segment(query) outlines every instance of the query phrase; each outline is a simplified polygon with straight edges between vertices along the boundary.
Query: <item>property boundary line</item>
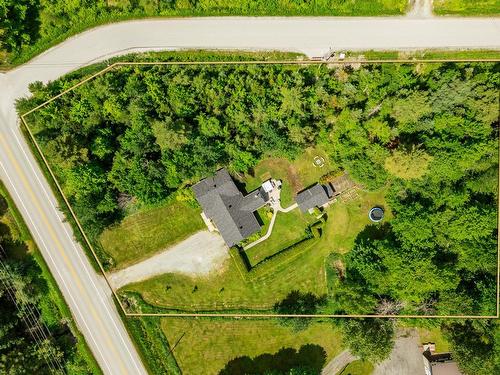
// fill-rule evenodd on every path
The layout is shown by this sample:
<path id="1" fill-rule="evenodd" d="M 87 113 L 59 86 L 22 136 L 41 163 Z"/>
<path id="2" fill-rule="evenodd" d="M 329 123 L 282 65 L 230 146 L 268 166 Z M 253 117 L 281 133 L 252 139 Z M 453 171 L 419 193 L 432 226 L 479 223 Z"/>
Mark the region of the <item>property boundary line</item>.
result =
<path id="1" fill-rule="evenodd" d="M 93 256 L 123 315 L 127 317 L 215 317 L 238 318 L 334 318 L 358 318 L 421 319 L 499 319 L 500 313 L 500 198 L 497 204 L 497 272 L 496 299 L 496 315 L 412 315 L 380 314 L 270 314 L 248 313 L 148 313 L 133 313 L 127 312 L 121 300 L 107 277 L 106 272 L 93 246 L 89 240 L 78 218 L 73 210 L 54 173 L 27 123 L 25 117 L 47 105 L 91 80 L 121 66 L 145 66 L 164 65 L 179 66 L 202 65 L 343 65 L 360 64 L 364 65 L 371 64 L 404 64 L 437 63 L 500 62 L 500 58 L 476 59 L 390 59 L 386 60 L 380 59 L 359 61 L 355 60 L 330 61 L 316 60 L 263 60 L 231 61 L 124 61 L 113 63 L 86 78 L 28 111 L 20 115 L 21 121 L 50 175 L 83 237 L 86 246 L 90 249 Z M 499 112 L 498 121 L 500 125 L 500 91 L 499 94 Z M 500 188 L 500 171 L 498 177 L 498 185 Z M 499 125 L 499 147 L 500 151 L 500 127 Z"/>

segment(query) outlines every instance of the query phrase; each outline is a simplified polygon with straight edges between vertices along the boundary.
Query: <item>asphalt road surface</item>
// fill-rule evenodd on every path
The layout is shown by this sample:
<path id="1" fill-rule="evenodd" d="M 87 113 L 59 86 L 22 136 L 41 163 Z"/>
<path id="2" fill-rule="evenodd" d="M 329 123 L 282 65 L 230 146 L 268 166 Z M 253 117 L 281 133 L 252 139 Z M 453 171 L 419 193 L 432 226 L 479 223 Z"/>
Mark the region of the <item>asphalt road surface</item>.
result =
<path id="1" fill-rule="evenodd" d="M 500 49 L 500 19 L 442 18 L 415 19 L 402 17 L 382 18 L 250 18 L 210 18 L 132 21 L 100 27 L 74 37 L 49 50 L 28 63 L 6 74 L 0 74 L 0 175 L 21 211 L 80 328 L 105 374 L 142 374 L 146 372 L 117 312 L 109 289 L 93 270 L 83 251 L 74 239 L 70 228 L 59 211 L 53 194 L 21 135 L 14 106 L 15 99 L 28 94 L 28 84 L 34 81 L 46 82 L 87 64 L 113 56 L 136 51 L 188 48 L 267 50 L 275 49 L 302 52 L 310 56 L 320 56 L 331 48 L 335 50 L 353 50 L 376 49 L 398 50 L 422 48 L 483 48 Z"/>

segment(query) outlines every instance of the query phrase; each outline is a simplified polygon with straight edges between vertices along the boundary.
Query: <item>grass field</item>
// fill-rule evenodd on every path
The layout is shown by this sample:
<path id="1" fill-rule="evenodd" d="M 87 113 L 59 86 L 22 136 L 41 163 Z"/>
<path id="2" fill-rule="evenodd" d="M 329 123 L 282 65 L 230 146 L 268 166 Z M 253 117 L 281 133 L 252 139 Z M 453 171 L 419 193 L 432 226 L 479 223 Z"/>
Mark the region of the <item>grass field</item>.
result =
<path id="1" fill-rule="evenodd" d="M 306 229 L 314 217 L 310 214 L 305 215 L 300 212 L 298 208 L 287 213 L 278 212 L 272 233 L 268 239 L 249 249 L 246 252 L 251 264 L 254 265 L 266 258 L 288 247 L 306 237 Z"/>
<path id="2" fill-rule="evenodd" d="M 174 201 L 168 203 L 161 207 L 145 209 L 128 216 L 119 224 L 105 230 L 99 238 L 101 244 L 105 251 L 114 259 L 116 268 L 123 268 L 150 256 L 186 238 L 197 231 L 206 228 L 200 215 L 201 210 L 190 206 L 182 202 Z"/>
<path id="3" fill-rule="evenodd" d="M 458 15 L 500 15 L 500 0 L 433 0 L 433 9 L 436 14 L 441 15 L 449 14 Z"/>
<path id="4" fill-rule="evenodd" d="M 356 361 L 351 362 L 345 369 L 338 374 L 339 375 L 368 375 L 372 373 L 374 368 L 374 366 L 369 362 L 364 361 L 360 360 L 356 360 Z"/>
<path id="5" fill-rule="evenodd" d="M 263 276 L 251 281 L 245 281 L 232 258 L 227 261 L 222 269 L 206 277 L 193 277 L 177 274 L 166 274 L 138 283 L 125 286 L 121 291 L 139 292 L 146 302 L 152 305 L 189 311 L 242 309 L 269 310 L 279 300 L 283 298 L 293 289 L 320 295 L 327 293 L 327 283 L 325 271 L 325 260 L 331 252 L 345 252 L 351 248 L 357 234 L 369 223 L 368 210 L 374 205 L 384 205 L 384 190 L 376 192 L 359 192 L 359 197 L 351 201 L 334 203 L 327 211 L 328 219 L 324 228 L 323 236 L 308 250 L 290 258 L 285 266 L 280 266 Z"/>
<path id="6" fill-rule="evenodd" d="M 294 348 L 298 350 L 301 345 L 312 344 L 321 346 L 327 353 L 326 363 L 341 351 L 341 333 L 334 328 L 332 322 L 315 322 L 303 331 L 295 332 L 289 327 L 282 326 L 277 320 L 270 319 L 260 320 L 196 319 L 168 318 L 161 321 L 162 330 L 170 343 L 175 343 L 181 338 L 174 351 L 175 356 L 184 375 L 216 374 L 223 368 L 228 361 L 237 357 L 246 356 L 253 358 L 263 354 L 273 354 L 282 348 Z"/>

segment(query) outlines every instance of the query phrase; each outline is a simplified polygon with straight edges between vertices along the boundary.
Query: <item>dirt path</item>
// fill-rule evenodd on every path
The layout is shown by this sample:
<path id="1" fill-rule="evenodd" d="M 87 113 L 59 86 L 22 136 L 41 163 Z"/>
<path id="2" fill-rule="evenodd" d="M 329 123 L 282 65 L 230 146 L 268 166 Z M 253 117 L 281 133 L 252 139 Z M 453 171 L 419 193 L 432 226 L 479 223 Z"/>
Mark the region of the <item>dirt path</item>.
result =
<path id="1" fill-rule="evenodd" d="M 206 231 L 200 231 L 181 242 L 148 259 L 116 272 L 109 274 L 108 278 L 113 288 L 117 289 L 127 284 L 147 279 L 160 274 L 175 272 L 193 275 L 206 275 L 211 271 L 219 268 L 229 256 L 227 248 L 222 238 L 219 234 Z"/>
<path id="2" fill-rule="evenodd" d="M 433 11 L 433 0 L 413 0 L 413 3 L 411 9 L 406 13 L 407 17 L 412 18 L 430 18 L 434 16 Z"/>

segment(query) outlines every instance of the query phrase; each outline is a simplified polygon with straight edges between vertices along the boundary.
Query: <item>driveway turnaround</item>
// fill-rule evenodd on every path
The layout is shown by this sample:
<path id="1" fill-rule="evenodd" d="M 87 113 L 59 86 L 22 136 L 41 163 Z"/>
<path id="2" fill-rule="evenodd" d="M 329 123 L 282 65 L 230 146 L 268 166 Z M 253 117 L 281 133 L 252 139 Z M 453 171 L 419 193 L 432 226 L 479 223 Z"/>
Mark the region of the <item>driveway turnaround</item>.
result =
<path id="1" fill-rule="evenodd" d="M 204 230 L 195 234 L 175 245 L 143 261 L 108 275 L 108 278 L 112 287 L 117 289 L 127 284 L 144 280 L 160 274 L 171 273 L 181 273 L 192 276 L 206 276 L 212 271 L 218 270 L 229 257 L 228 249 L 222 237 L 217 233 Z"/>
<path id="2" fill-rule="evenodd" d="M 376 366 L 372 375 L 399 375 L 404 374 L 421 375 L 425 375 L 424 364 L 422 356 L 422 353 L 419 348 L 419 335 L 412 329 L 399 331 L 395 340 L 395 344 L 389 358 L 388 358 Z"/>
<path id="3" fill-rule="evenodd" d="M 310 56 L 320 56 L 330 50 L 353 50 L 376 49 L 395 50 L 433 48 L 481 48 L 500 49 L 500 18 L 440 18 L 414 19 L 407 17 L 361 18 L 206 18 L 195 19 L 148 20 L 119 23 L 96 28 L 69 39 L 26 64 L 5 74 L 0 74 L 0 177 L 13 197 L 29 227 L 74 316 L 77 323 L 105 374 L 145 374 L 146 372 L 117 312 L 109 288 L 94 271 L 59 210 L 54 196 L 40 169 L 21 135 L 14 106 L 15 99 L 28 94 L 28 84 L 35 81 L 47 82 L 78 68 L 109 57 L 136 51 L 190 48 L 262 50 L 282 50 L 302 52 Z"/>

